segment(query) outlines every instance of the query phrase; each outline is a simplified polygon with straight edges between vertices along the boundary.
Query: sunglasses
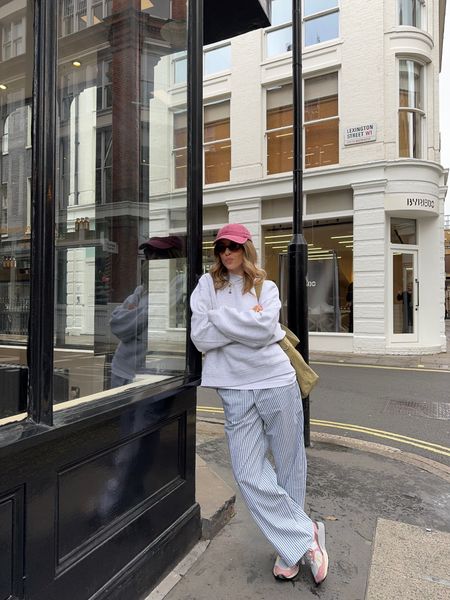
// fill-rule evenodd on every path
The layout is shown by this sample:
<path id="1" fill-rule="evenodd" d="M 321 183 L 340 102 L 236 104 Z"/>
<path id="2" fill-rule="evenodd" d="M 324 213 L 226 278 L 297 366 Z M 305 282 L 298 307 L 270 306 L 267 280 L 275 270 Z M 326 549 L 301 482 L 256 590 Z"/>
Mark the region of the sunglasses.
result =
<path id="1" fill-rule="evenodd" d="M 231 241 L 228 245 L 218 242 L 214 247 L 214 253 L 217 255 L 224 253 L 227 249 L 231 252 L 236 252 L 244 247 L 240 244 L 236 242 Z"/>

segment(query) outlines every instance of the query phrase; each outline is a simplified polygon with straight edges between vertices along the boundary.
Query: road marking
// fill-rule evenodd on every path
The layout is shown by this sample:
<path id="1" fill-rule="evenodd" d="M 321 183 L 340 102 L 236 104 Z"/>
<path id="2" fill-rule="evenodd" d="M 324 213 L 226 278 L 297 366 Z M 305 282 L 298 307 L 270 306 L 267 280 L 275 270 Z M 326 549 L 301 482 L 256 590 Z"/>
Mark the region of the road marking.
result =
<path id="1" fill-rule="evenodd" d="M 395 433 L 352 424 L 316 419 L 311 419 L 311 425 L 328 428 L 352 431 L 362 433 L 367 435 L 384 439 L 388 439 L 396 442 L 415 447 L 437 454 L 450 457 L 450 448 L 430 442 Z M 224 413 L 223 409 L 219 407 L 199 406 L 197 408 L 198 412 L 218 414 L 223 415 Z"/>
<path id="2" fill-rule="evenodd" d="M 340 361 L 338 363 L 334 362 L 318 361 L 311 361 L 310 364 L 313 365 L 336 366 L 349 367 L 361 368 L 374 369 L 395 370 L 406 371 L 415 371 L 423 373 L 425 372 L 434 373 L 439 373 L 450 374 L 450 369 L 441 369 L 409 367 L 390 366 L 380 365 L 355 364 L 349 363 L 344 363 Z"/>

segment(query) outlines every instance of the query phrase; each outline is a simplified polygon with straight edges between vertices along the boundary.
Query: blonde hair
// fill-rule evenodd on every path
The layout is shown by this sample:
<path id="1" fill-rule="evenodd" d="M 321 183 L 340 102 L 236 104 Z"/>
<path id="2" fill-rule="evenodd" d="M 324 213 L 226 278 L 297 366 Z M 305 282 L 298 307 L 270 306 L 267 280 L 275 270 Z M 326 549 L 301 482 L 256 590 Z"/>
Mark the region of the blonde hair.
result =
<path id="1" fill-rule="evenodd" d="M 257 259 L 257 255 L 256 250 L 251 240 L 247 240 L 242 246 L 243 250 L 243 264 L 242 262 L 244 282 L 243 289 L 243 294 L 251 291 L 255 284 L 262 283 L 267 276 L 265 271 L 256 265 Z M 215 290 L 223 289 L 228 284 L 229 280 L 228 270 L 223 264 L 219 255 L 215 255 L 215 262 L 209 271 L 214 283 Z"/>

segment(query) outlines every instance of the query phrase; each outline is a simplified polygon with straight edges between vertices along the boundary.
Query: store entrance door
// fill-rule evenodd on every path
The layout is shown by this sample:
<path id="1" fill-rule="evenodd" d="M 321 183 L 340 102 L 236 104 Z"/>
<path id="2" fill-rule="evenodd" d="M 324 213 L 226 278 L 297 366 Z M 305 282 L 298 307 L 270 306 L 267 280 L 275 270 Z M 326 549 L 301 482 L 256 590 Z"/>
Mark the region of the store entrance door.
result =
<path id="1" fill-rule="evenodd" d="M 417 269 L 417 261 L 418 255 L 417 250 L 412 250 L 394 249 L 392 252 L 392 330 L 391 328 L 392 341 L 396 342 L 405 341 L 416 342 L 418 338 L 419 283 Z"/>

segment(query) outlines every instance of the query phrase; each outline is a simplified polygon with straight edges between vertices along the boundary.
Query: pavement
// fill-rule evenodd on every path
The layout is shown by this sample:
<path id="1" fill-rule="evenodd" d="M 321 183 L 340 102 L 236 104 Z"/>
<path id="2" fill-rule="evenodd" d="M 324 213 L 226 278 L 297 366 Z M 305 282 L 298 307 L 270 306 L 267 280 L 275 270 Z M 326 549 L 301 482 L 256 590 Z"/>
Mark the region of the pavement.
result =
<path id="1" fill-rule="evenodd" d="M 271 572 L 275 553 L 252 519 L 234 482 L 222 424 L 211 420 L 197 422 L 197 499 L 201 508 L 203 523 L 203 538 L 194 549 L 152 593 L 147 600 L 287 600 L 295 599 L 356 600 L 450 600 L 450 466 L 382 444 L 312 431 L 311 446 L 307 449 L 308 477 L 305 510 L 314 519 L 325 522 L 330 560 L 329 575 L 323 584 L 317 588 L 307 566 L 302 564 L 298 577 L 292 582 L 277 582 Z M 428 356 L 370 356 L 311 354 L 311 361 L 382 365 L 398 368 L 450 369 L 450 352 Z"/>
<path id="2" fill-rule="evenodd" d="M 360 354 L 348 353 L 310 352 L 310 362 L 342 363 L 352 365 L 377 365 L 395 368 L 417 368 L 432 369 L 450 371 L 450 320 L 445 321 L 446 326 L 447 348 L 446 352 L 434 354 L 385 355 L 381 354 Z"/>

